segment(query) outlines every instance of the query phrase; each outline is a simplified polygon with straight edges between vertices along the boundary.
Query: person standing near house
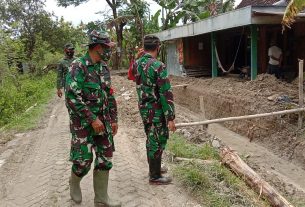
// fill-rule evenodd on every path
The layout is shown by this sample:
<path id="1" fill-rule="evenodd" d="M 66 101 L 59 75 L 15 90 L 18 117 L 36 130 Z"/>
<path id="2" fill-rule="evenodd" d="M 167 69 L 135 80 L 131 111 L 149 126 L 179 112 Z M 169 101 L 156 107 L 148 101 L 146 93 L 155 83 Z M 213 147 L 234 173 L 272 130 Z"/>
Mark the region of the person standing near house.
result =
<path id="1" fill-rule="evenodd" d="M 175 114 L 172 90 L 165 65 L 160 61 L 156 59 L 160 51 L 161 42 L 157 36 L 151 35 L 146 35 L 144 38 L 144 50 L 143 54 L 135 63 L 133 67 L 133 73 L 135 77 L 136 87 L 138 98 L 138 105 L 141 117 L 144 125 L 144 129 L 147 137 L 146 144 L 147 156 L 149 167 L 149 184 L 155 184 L 162 185 L 171 183 L 172 179 L 169 177 L 165 177 L 161 175 L 161 163 L 163 151 L 165 149 L 169 135 L 169 131 L 175 131 L 176 129 L 174 120 L 175 118 Z"/>
<path id="2" fill-rule="evenodd" d="M 115 45 L 104 33 L 93 30 L 89 36 L 88 50 L 86 54 L 76 60 L 72 63 L 66 78 L 65 93 L 67 106 L 70 118 L 70 130 L 72 135 L 70 159 L 73 163 L 69 182 L 71 199 L 78 203 L 82 202 L 82 195 L 80 187 L 81 179 L 89 172 L 93 158 L 93 151 L 95 152 L 95 156 L 93 176 L 93 184 L 95 196 L 94 201 L 96 207 L 99 206 L 120 207 L 121 203 L 110 198 L 108 194 L 108 186 L 109 172 L 112 167 L 112 159 L 114 148 L 113 136 L 116 135 L 118 128 L 117 121 L 117 106 L 111 86 L 110 75 L 106 62 L 111 58 L 111 48 Z"/>
<path id="3" fill-rule="evenodd" d="M 274 74 L 277 78 L 281 78 L 282 76 L 281 66 L 282 64 L 282 50 L 276 45 L 276 41 L 275 40 L 271 40 L 270 44 L 270 48 L 268 50 L 269 61 L 268 68 L 267 72 L 270 74 Z"/>
<path id="4" fill-rule="evenodd" d="M 143 48 L 139 48 L 136 46 L 137 53 L 135 57 L 133 57 L 130 63 L 128 71 L 128 80 L 136 81 L 135 80 L 135 78 L 133 74 L 133 65 L 134 65 L 136 60 L 140 58 L 144 55 L 144 50 Z"/>
<path id="5" fill-rule="evenodd" d="M 61 60 L 60 61 L 57 68 L 57 96 L 61 98 L 63 94 L 63 90 L 65 82 L 65 78 L 68 71 L 68 69 L 70 65 L 75 58 L 74 57 L 74 47 L 72 43 L 67 43 L 66 45 L 65 43 L 64 49 L 65 57 Z"/>

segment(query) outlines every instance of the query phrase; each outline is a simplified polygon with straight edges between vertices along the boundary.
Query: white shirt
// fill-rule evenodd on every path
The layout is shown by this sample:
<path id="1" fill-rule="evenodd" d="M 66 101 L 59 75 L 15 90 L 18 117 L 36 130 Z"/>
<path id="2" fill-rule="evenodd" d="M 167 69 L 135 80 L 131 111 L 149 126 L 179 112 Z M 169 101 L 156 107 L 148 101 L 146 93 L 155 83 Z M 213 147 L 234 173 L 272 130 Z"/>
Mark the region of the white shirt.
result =
<path id="1" fill-rule="evenodd" d="M 269 58 L 270 56 L 269 60 L 269 64 L 274 65 L 278 65 L 280 64 L 279 61 L 272 58 L 270 57 L 272 56 L 278 59 L 279 59 L 282 54 L 282 50 L 278 47 L 277 46 L 273 46 L 269 48 L 268 53 Z"/>

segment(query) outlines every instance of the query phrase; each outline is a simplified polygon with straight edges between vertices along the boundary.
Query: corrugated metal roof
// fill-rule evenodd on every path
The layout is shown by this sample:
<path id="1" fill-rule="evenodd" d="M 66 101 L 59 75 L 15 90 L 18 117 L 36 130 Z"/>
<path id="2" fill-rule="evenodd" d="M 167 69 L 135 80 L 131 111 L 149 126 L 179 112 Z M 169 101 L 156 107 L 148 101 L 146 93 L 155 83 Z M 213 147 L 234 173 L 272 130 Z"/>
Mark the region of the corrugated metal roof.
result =
<path id="1" fill-rule="evenodd" d="M 236 7 L 237 9 L 242 8 L 248 6 L 268 6 L 272 5 L 280 0 L 242 0 L 240 4 Z"/>
<path id="2" fill-rule="evenodd" d="M 222 14 L 215 16 L 196 22 L 166 30 L 155 34 L 159 37 L 161 41 L 171 40 L 180 38 L 205 34 L 217 31 L 245 26 L 253 24 L 280 24 L 286 7 L 278 6 L 248 6 L 243 8 L 235 10 Z M 305 15 L 304 11 L 297 15 L 300 18 L 304 19 Z"/>

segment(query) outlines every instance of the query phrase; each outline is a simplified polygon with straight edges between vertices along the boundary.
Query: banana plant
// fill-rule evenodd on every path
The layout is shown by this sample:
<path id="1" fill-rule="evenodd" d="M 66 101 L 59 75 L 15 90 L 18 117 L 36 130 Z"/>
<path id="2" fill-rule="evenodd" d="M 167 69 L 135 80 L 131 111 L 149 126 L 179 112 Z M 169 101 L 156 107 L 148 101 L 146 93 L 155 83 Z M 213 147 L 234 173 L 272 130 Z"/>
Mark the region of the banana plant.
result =
<path id="1" fill-rule="evenodd" d="M 291 0 L 286 9 L 282 20 L 283 29 L 284 31 L 285 27 L 291 28 L 291 25 L 294 23 L 295 19 L 295 18 L 298 14 L 300 12 L 305 8 L 305 0 Z"/>
<path id="2" fill-rule="evenodd" d="M 222 13 L 233 9 L 234 0 L 218 1 L 220 0 L 163 0 L 153 0 L 157 3 L 166 11 L 165 18 L 164 16 L 162 29 L 165 30 L 169 28 L 175 27 L 180 21 L 184 24 L 197 21 L 218 13 Z M 215 10 L 211 11 L 212 6 Z"/>

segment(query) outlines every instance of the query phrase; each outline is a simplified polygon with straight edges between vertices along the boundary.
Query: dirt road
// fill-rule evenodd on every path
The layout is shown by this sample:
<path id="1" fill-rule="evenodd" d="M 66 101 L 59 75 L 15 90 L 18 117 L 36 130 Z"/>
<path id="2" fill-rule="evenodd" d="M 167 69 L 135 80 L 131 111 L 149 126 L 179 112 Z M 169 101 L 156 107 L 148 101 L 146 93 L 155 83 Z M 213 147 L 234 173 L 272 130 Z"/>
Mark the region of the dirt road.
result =
<path id="1" fill-rule="evenodd" d="M 67 111 L 63 101 L 55 98 L 49 106 L 49 112 L 39 129 L 25 133 L 15 135 L 16 138 L 0 148 L 0 207 L 56 206 L 61 207 L 74 206 L 74 202 L 70 201 L 68 181 L 71 164 L 68 160 L 70 143 L 69 122 Z M 113 84 L 116 90 L 119 113 L 119 131 L 115 139 L 116 151 L 114 155 L 114 165 L 110 177 L 110 192 L 112 196 L 122 201 L 123 206 L 184 207 L 197 207 L 201 206 L 174 180 L 174 184 L 167 186 L 152 186 L 148 184 L 148 167 L 145 152 L 145 137 L 141 120 L 139 116 L 136 101 L 136 96 L 133 83 L 120 76 L 113 76 Z M 286 196 L 301 198 L 305 187 L 302 177 L 305 171 L 299 167 L 294 165 L 290 162 L 273 155 L 268 149 L 252 143 L 246 138 L 231 132 L 223 127 L 213 125 L 208 129 L 225 143 L 243 155 L 249 155 L 250 164 L 258 173 Z M 80 206 L 93 206 L 92 171 L 82 180 L 83 202 Z M 186 108 L 177 105 L 177 122 L 198 121 L 200 114 L 192 112 Z M 205 134 L 197 133 L 196 128 L 185 128 L 185 133 L 198 139 L 207 139 Z M 302 192 L 299 196 L 297 191 Z"/>
<path id="2" fill-rule="evenodd" d="M 69 154 L 70 138 L 68 122 L 69 123 L 67 111 L 63 101 L 55 98 L 50 106 L 50 112 L 47 117 L 43 126 L 36 130 L 29 132 L 16 135 L 16 139 L 9 142 L 0 152 L 0 207 L 56 206 L 61 207 L 74 206 L 74 202 L 70 201 L 69 192 L 68 180 L 70 173 L 71 164 L 68 160 Z M 135 100 L 126 105 L 126 95 L 119 95 L 118 100 L 120 108 L 120 128 L 118 134 L 115 138 L 116 150 L 114 157 L 114 166 L 111 172 L 110 180 L 110 189 L 111 195 L 122 202 L 124 206 L 151 206 L 155 207 L 162 206 L 170 207 L 193 206 L 200 206 L 182 189 L 178 185 L 174 184 L 166 186 L 152 186 L 148 184 L 148 166 L 146 162 L 145 151 L 145 138 L 143 129 L 139 121 L 139 116 L 136 109 Z M 83 200 L 82 204 L 77 206 L 93 206 L 93 200 L 92 171 L 81 181 L 81 186 L 83 193 Z M 131 122 L 132 117 L 136 117 L 135 122 Z M 130 115 L 130 108 L 134 109 Z"/>

